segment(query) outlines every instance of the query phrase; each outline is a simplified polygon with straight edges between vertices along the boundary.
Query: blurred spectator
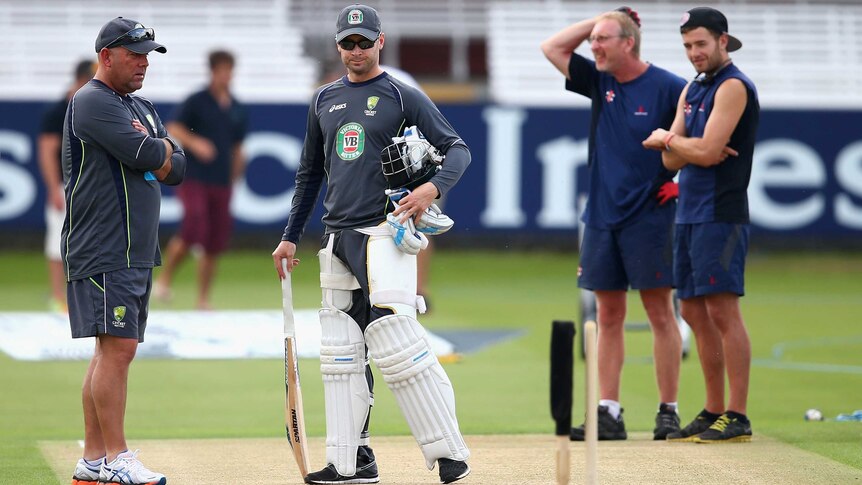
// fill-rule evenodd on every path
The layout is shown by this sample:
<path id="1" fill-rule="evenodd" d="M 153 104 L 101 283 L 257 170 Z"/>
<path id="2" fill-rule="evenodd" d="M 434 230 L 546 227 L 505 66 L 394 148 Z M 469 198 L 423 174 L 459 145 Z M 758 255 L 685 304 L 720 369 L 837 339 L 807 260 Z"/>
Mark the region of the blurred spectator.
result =
<path id="1" fill-rule="evenodd" d="M 247 132 L 248 119 L 246 109 L 231 95 L 230 87 L 236 58 L 229 52 L 218 50 L 209 54 L 210 82 L 207 88 L 193 94 L 179 106 L 172 122 L 167 123 L 168 132 L 178 140 L 187 152 L 188 166 L 185 181 L 176 191 L 184 209 L 184 215 L 179 232 L 168 242 L 166 263 L 154 287 L 155 296 L 162 301 L 171 301 L 171 286 L 176 269 L 185 259 L 191 248 L 200 248 L 197 277 L 198 287 L 196 307 L 203 310 L 211 309 L 210 294 L 219 255 L 227 248 L 233 225 L 230 208 L 233 183 L 242 176 L 246 163 L 240 146 Z"/>
<path id="2" fill-rule="evenodd" d="M 63 98 L 52 104 L 43 116 L 38 141 L 38 159 L 39 167 L 46 190 L 45 221 L 46 225 L 45 248 L 51 291 L 50 308 L 56 311 L 67 311 L 66 282 L 60 252 L 61 234 L 65 212 L 65 201 L 61 162 L 61 146 L 64 120 L 68 104 L 74 94 L 94 76 L 96 63 L 92 60 L 81 60 L 75 66 L 73 83 Z"/>

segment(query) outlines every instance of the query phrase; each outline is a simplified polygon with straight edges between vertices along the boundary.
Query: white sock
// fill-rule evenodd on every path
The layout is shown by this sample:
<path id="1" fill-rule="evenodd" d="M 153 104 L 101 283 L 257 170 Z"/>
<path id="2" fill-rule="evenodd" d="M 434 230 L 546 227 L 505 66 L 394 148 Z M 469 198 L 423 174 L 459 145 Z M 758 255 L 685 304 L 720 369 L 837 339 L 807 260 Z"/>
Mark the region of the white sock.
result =
<path id="1" fill-rule="evenodd" d="M 611 400 L 602 399 L 599 401 L 599 405 L 608 407 L 608 411 L 614 419 L 619 419 L 620 414 L 621 410 L 621 406 L 619 402 Z"/>
<path id="2" fill-rule="evenodd" d="M 95 460 L 88 460 L 84 458 L 82 458 L 86 465 L 90 467 L 97 468 L 102 464 L 106 457 L 102 457 Z"/>
<path id="3" fill-rule="evenodd" d="M 667 403 L 660 403 L 659 407 L 660 409 L 662 404 L 663 404 L 668 407 L 672 408 L 677 414 L 679 414 L 678 403 L 676 402 L 671 402 Z"/>

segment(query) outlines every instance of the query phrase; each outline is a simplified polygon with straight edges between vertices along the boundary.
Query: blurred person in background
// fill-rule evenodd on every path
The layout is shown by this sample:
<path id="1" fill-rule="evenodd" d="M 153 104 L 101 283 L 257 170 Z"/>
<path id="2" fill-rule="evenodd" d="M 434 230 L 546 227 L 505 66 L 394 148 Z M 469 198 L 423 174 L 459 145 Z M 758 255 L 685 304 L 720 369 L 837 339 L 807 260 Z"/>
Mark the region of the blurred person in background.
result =
<path id="1" fill-rule="evenodd" d="M 638 290 L 653 333 L 653 351 L 659 396 L 653 439 L 662 440 L 680 427 L 677 405 L 682 340 L 674 313 L 671 296 L 673 282 L 672 241 L 676 185 L 672 180 L 676 173 L 663 167 L 660 155 L 644 148 L 640 142 L 656 127 L 669 127 L 673 120 L 675 103 L 685 84 L 684 79 L 640 59 L 641 32 L 639 14 L 626 6 L 568 26 L 542 43 L 542 49 L 547 58 L 566 78 L 565 89 L 591 98 L 592 116 L 589 143 L 589 166 L 590 188 L 583 219 L 584 229 L 578 272 L 578 286 L 595 292 L 597 304 L 599 378 L 598 435 L 600 440 L 627 440 L 620 399 L 621 375 L 625 356 L 624 333 L 628 288 Z M 573 51 L 587 40 L 595 60 L 589 60 Z M 571 440 L 584 440 L 584 426 L 572 428 Z"/>
<path id="2" fill-rule="evenodd" d="M 197 270 L 198 289 L 195 308 L 209 311 L 212 307 L 210 296 L 219 257 L 227 248 L 231 236 L 233 224 L 230 208 L 233 184 L 242 177 L 246 165 L 241 145 L 248 131 L 248 116 L 245 108 L 231 93 L 231 84 L 236 60 L 230 52 L 218 50 L 209 53 L 210 82 L 206 88 L 189 96 L 177 109 L 173 120 L 167 124 L 168 131 L 187 150 L 188 169 L 184 183 L 176 191 L 185 212 L 178 232 L 170 240 L 166 249 L 166 263 L 158 277 L 154 290 L 155 297 L 168 303 L 172 297 L 171 285 L 176 271 L 192 249 L 200 249 Z"/>
<path id="3" fill-rule="evenodd" d="M 61 234 L 65 209 L 65 200 L 62 176 L 61 149 L 64 120 L 68 104 L 74 94 L 93 77 L 97 64 L 91 60 L 81 60 L 75 66 L 73 83 L 64 97 L 51 105 L 42 118 L 40 131 L 37 142 L 39 167 L 46 191 L 45 221 L 46 227 L 45 248 L 51 291 L 50 308 L 55 311 L 67 312 L 66 291 L 66 282 L 60 252 Z"/>
<path id="4" fill-rule="evenodd" d="M 148 317 L 153 268 L 161 263 L 158 234 L 162 184 L 178 185 L 185 172 L 185 156 L 177 143 L 170 139 L 151 101 L 132 93 L 142 88 L 152 50 L 165 54 L 166 48 L 155 41 L 155 31 L 133 20 L 118 17 L 104 24 L 97 36 L 98 70 L 93 78 L 73 95 L 65 116 L 62 149 L 62 161 L 66 206 L 61 248 L 66 271 L 70 326 L 73 339 L 95 337 L 95 347 L 81 387 L 84 422 L 84 448 L 73 475 L 72 485 L 120 484 L 125 485 L 165 485 L 165 475 L 148 470 L 127 446 L 124 429 L 130 365 L 145 334 Z"/>

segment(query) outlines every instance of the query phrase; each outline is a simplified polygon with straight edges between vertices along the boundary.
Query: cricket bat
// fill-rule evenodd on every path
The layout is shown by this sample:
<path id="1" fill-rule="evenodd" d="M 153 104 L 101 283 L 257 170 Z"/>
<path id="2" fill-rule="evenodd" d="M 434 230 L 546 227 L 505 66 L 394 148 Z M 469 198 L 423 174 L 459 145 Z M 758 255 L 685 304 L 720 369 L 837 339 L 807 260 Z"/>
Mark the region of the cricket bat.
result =
<path id="1" fill-rule="evenodd" d="M 557 444 L 556 461 L 556 484 L 561 485 L 569 484 L 571 463 L 570 452 L 571 415 L 573 396 L 573 342 L 576 331 L 574 322 L 568 321 L 553 321 L 552 329 L 551 350 L 550 400 L 552 417 L 555 422 L 556 428 L 555 432 Z"/>
<path id="2" fill-rule="evenodd" d="M 295 335 L 295 325 L 292 298 L 291 275 L 287 270 L 287 259 L 281 259 L 282 267 L 285 277 L 281 282 L 282 287 L 284 336 L 285 389 L 286 393 L 285 410 L 286 415 L 285 420 L 286 435 L 291 447 L 293 455 L 303 479 L 307 476 L 309 468 L 304 416 Z"/>

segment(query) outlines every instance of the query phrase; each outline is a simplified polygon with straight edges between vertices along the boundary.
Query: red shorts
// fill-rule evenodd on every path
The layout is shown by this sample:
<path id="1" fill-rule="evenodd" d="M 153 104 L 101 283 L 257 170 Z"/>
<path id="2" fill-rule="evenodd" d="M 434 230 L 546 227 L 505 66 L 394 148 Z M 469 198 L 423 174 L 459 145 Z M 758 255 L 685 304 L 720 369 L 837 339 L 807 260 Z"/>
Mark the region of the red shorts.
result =
<path id="1" fill-rule="evenodd" d="M 184 208 L 184 213 L 179 235 L 188 246 L 199 245 L 209 254 L 217 254 L 223 252 L 227 247 L 232 232 L 233 220 L 230 211 L 230 203 L 232 188 L 228 186 L 212 185 L 193 180 L 185 180 L 177 189 L 176 193 Z"/>

